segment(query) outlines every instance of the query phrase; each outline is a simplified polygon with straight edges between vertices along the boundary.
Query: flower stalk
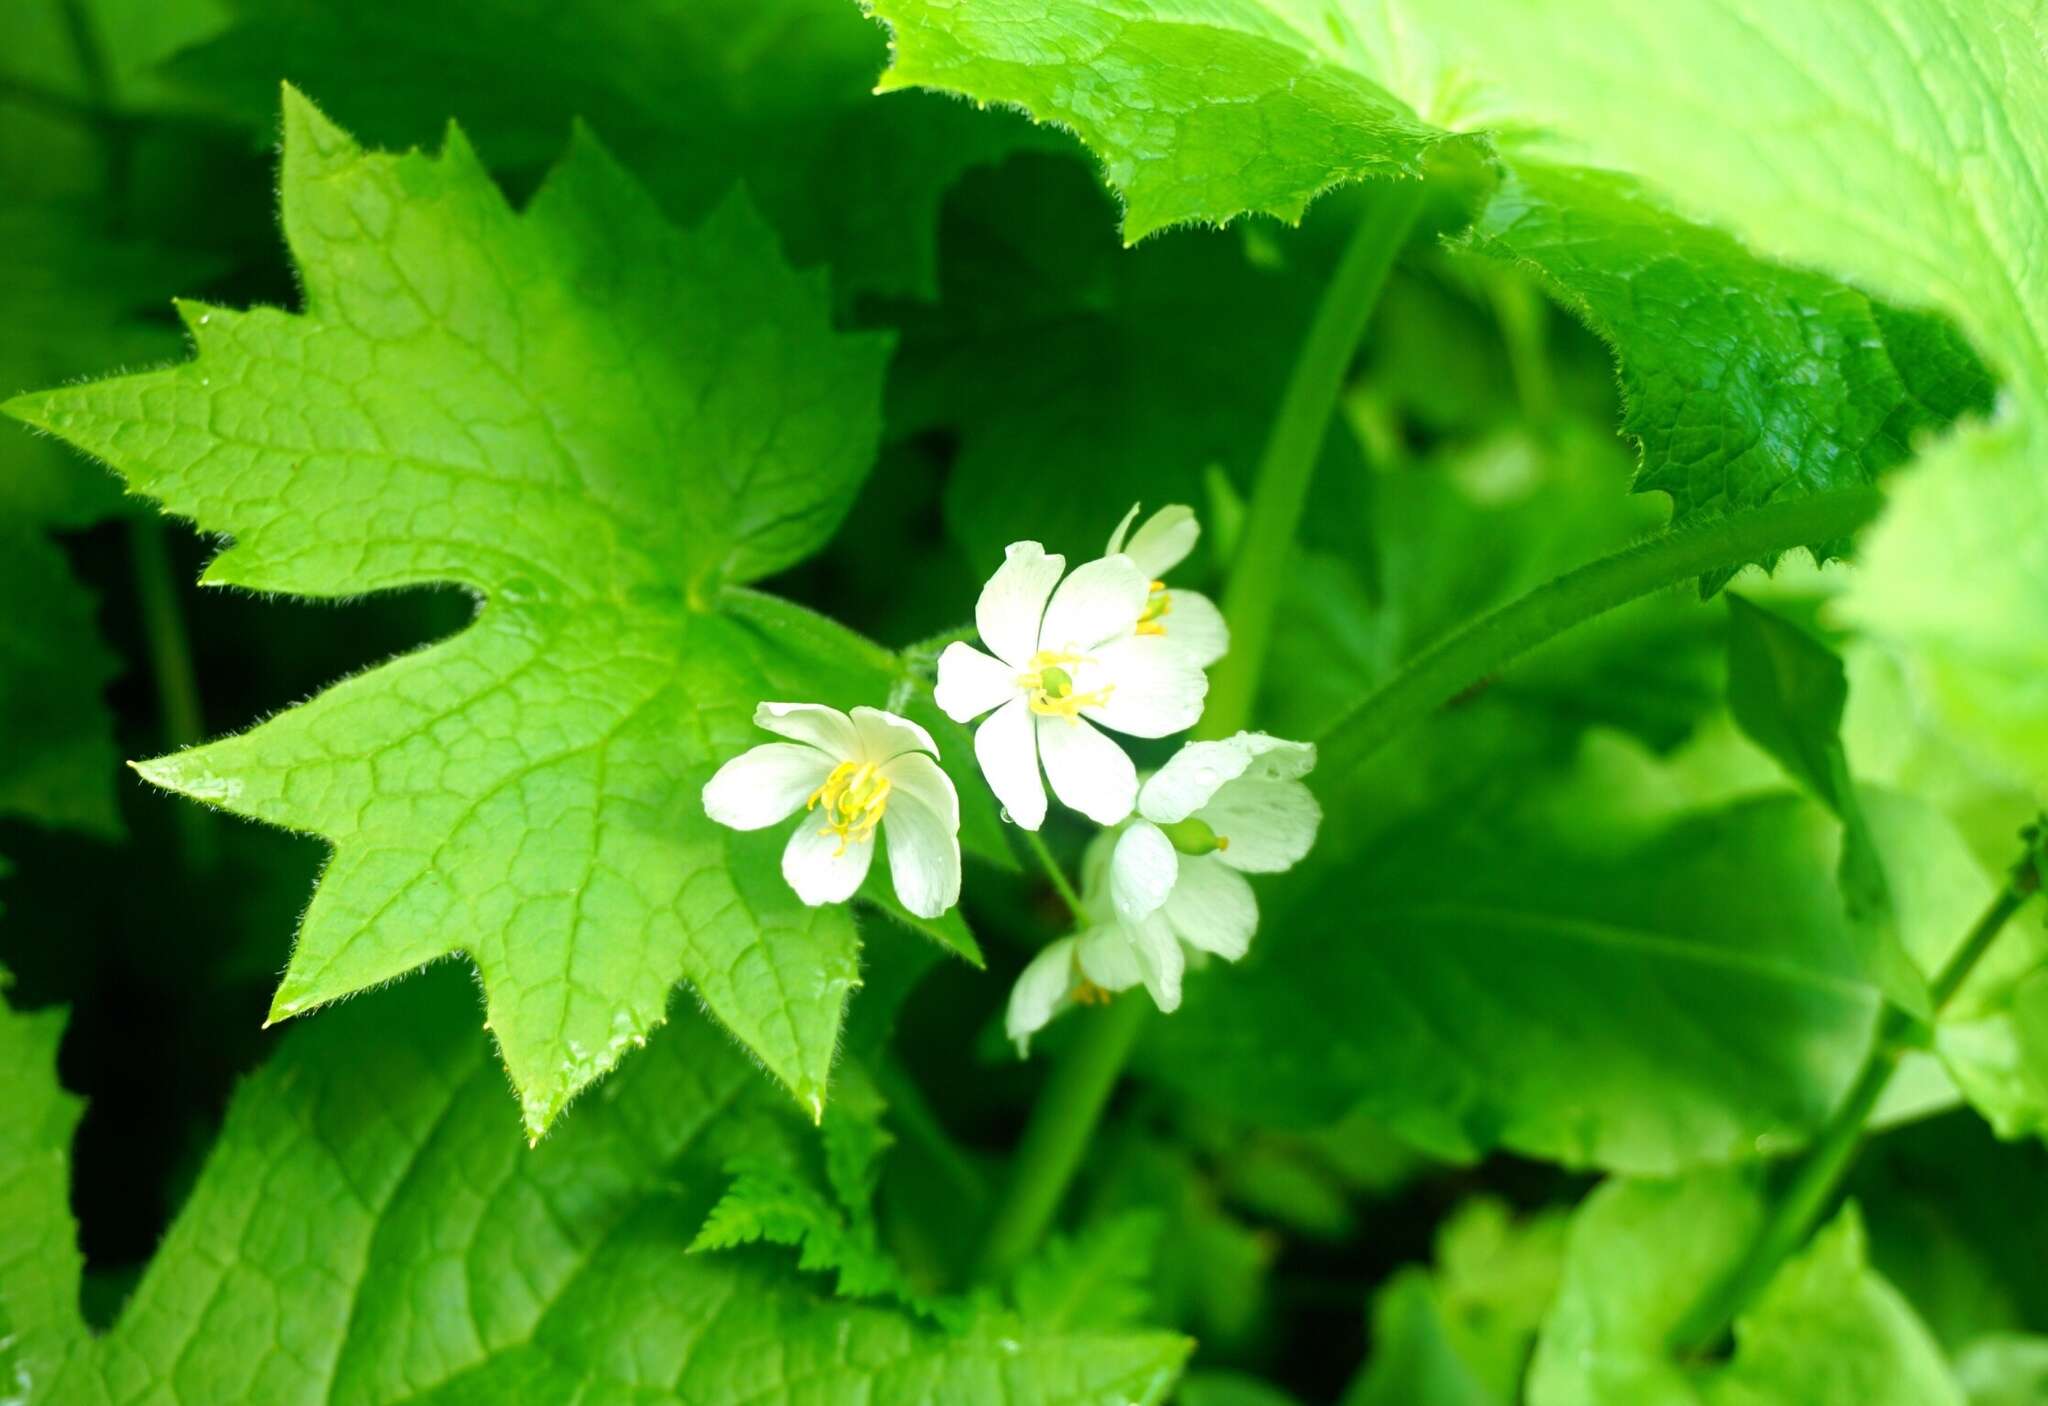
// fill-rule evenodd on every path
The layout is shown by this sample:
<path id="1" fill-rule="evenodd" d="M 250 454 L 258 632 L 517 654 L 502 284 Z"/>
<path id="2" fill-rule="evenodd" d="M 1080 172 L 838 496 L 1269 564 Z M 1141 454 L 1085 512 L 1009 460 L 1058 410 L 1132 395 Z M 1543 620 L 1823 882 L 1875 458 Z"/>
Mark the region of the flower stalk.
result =
<path id="1" fill-rule="evenodd" d="M 1207 740 L 1228 737 L 1248 723 L 1268 648 L 1278 596 L 1320 450 L 1354 352 L 1383 289 L 1388 272 L 1420 214 L 1426 191 L 1422 182 L 1395 182 L 1383 188 L 1353 233 L 1303 344 L 1267 440 L 1240 544 L 1231 565 L 1223 609 L 1232 647 L 1210 674 L 1208 699 L 1196 735 Z M 1033 1109 L 1010 1180 L 984 1243 L 979 1269 L 988 1278 L 1006 1274 L 1030 1254 L 1049 1228 L 1151 1009 L 1141 993 L 1127 993 L 1090 1018 L 1058 1063 Z"/>

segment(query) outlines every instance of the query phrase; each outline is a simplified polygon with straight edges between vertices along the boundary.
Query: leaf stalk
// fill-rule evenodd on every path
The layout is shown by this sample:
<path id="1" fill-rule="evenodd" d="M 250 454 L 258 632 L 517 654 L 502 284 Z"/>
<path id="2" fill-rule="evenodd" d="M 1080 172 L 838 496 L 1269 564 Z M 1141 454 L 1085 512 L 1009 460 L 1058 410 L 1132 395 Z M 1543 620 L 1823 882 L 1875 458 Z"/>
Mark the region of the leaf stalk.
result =
<path id="1" fill-rule="evenodd" d="M 1698 1357 L 1717 1345 L 1736 1318 L 1767 1286 L 1785 1261 L 1803 1245 L 1835 1195 L 1861 1148 L 1867 1124 L 1904 1051 L 1914 1045 L 1918 1021 L 1896 1006 L 1887 1008 L 1861 1072 L 1767 1214 L 1742 1259 L 1704 1293 L 1671 1332 L 1666 1344 L 1675 1357 Z M 1936 1016 L 1954 996 L 2011 919 L 2039 887 L 2038 872 L 2029 861 L 2014 867 L 2010 876 L 1929 985 L 1931 1001 Z"/>

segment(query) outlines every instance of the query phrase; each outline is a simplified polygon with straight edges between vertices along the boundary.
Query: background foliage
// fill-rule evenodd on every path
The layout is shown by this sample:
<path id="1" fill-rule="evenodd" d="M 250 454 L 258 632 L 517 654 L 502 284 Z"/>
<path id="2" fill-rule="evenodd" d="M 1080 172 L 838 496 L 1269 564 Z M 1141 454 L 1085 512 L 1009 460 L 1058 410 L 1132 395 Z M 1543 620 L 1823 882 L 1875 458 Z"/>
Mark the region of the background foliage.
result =
<path id="1" fill-rule="evenodd" d="M 1840 4 L 1221 0 L 1212 4 L 893 0 L 488 0 L 461 10 L 389 0 L 18 0 L 0 23 L 0 395 L 0 784 L 0 1397 L 49 1401 L 1490 1403 L 2012 1403 L 2048 1400 L 2048 966 L 2034 816 L 2048 772 L 2047 14 L 2030 0 Z M 1263 926 L 1245 963 L 1190 972 L 1183 1009 L 1147 1024 L 1043 1245 L 991 1273 L 978 1250 L 1014 1190 L 1020 1133 L 1107 1013 L 1070 1013 L 1019 1063 L 1000 1036 L 1009 981 L 1068 920 L 928 699 L 929 662 L 1010 540 L 1090 558 L 1131 502 L 1193 504 L 1206 534 L 1177 581 L 1225 601 L 1254 725 L 1321 743 L 1319 849 L 1260 893 Z M 901 706 L 935 730 L 963 794 L 963 910 L 914 924 L 883 900 L 804 910 L 776 878 L 774 844 L 711 826 L 695 799 L 764 696 Z M 1396 261 L 1355 349 L 1336 348 L 1337 413 L 1286 428 L 1302 349 L 1373 229 Z M 1305 508 L 1274 517 L 1286 434 L 1299 438 Z M 1057 820 L 1046 837 L 1071 871 L 1086 834 Z"/>

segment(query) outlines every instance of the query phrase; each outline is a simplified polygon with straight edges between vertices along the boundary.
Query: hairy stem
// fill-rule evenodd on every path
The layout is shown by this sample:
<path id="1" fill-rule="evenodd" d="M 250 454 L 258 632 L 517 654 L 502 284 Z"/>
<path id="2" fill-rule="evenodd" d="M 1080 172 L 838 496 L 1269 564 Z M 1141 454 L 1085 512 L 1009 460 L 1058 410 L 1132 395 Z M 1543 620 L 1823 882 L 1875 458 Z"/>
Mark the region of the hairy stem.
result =
<path id="1" fill-rule="evenodd" d="M 1230 652 L 1214 671 L 1198 737 L 1225 737 L 1248 723 L 1267 651 L 1272 620 L 1315 465 L 1351 358 L 1392 266 L 1423 204 L 1424 187 L 1417 181 L 1383 187 L 1355 231 L 1321 300 L 1283 395 L 1263 456 L 1240 544 L 1230 567 L 1224 610 L 1232 640 Z M 1145 992 L 1133 990 L 1090 1017 L 1057 1064 L 1031 1113 L 1008 1186 L 983 1247 L 979 1269 L 986 1277 L 1010 1271 L 1034 1250 L 1053 1220 L 1152 1007 Z M 1080 900 L 1035 832 L 1026 837 L 1078 919 Z"/>
<path id="2" fill-rule="evenodd" d="M 1372 203 L 1352 235 L 1322 299 L 1287 384 L 1260 461 L 1237 553 L 1231 565 L 1222 607 L 1232 636 L 1230 651 L 1214 668 L 1198 737 L 1226 737 L 1248 724 L 1270 643 L 1271 627 L 1313 475 L 1350 362 L 1393 264 L 1424 204 L 1426 186 L 1421 181 L 1398 181 L 1374 190 Z"/>
<path id="3" fill-rule="evenodd" d="M 1875 516 L 1882 502 L 1875 489 L 1858 489 L 1773 504 L 1666 534 L 1561 576 L 1483 617 L 1416 656 L 1389 683 L 1346 715 L 1320 740 L 1324 767 L 1355 767 L 1388 741 L 1476 684 L 1489 679 L 1518 656 L 1577 625 L 1639 597 L 1714 570 L 1766 557 L 1810 542 L 1846 536 Z"/>
<path id="4" fill-rule="evenodd" d="M 1675 1327 L 1668 1341 L 1672 1353 L 1683 1356 L 1704 1353 L 1717 1343 L 1739 1313 L 1766 1287 L 1786 1259 L 1801 1247 L 1836 1194 L 1861 1145 L 1866 1125 L 1913 1034 L 1914 1018 L 1892 1007 L 1880 1023 L 1870 1055 L 1840 1106 L 1821 1131 L 1770 1210 L 1741 1260 L 1710 1286 Z M 2010 920 L 2039 885 L 2032 866 L 2017 868 L 1931 983 L 1931 999 L 1937 1013 L 1955 994 Z"/>

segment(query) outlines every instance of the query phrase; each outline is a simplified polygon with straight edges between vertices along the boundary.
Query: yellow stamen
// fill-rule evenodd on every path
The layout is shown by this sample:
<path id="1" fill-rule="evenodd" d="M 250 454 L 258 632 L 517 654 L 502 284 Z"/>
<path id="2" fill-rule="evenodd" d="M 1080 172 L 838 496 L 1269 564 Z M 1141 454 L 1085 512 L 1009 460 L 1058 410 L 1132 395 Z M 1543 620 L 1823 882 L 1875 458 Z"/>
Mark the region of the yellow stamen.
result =
<path id="1" fill-rule="evenodd" d="M 806 802 L 807 812 L 823 804 L 825 824 L 818 834 L 836 834 L 840 839 L 834 856 L 843 855 L 849 842 L 859 843 L 870 841 L 885 813 L 892 784 L 873 763 L 846 761 L 837 765 Z"/>
<path id="2" fill-rule="evenodd" d="M 1137 634 L 1163 636 L 1168 632 L 1162 620 L 1171 611 L 1171 599 L 1163 582 L 1155 580 L 1150 583 L 1150 595 L 1135 627 Z"/>
<path id="3" fill-rule="evenodd" d="M 1113 997 L 1111 993 L 1083 976 L 1070 993 L 1070 999 L 1075 1003 L 1081 1005 L 1107 1005 Z"/>
<path id="4" fill-rule="evenodd" d="M 1057 651 L 1040 651 L 1031 658 L 1029 671 L 1019 676 L 1018 685 L 1029 692 L 1028 707 L 1038 715 L 1075 718 L 1083 707 L 1100 707 L 1106 705 L 1115 688 L 1113 684 L 1084 693 L 1074 692 L 1072 675 L 1064 665 L 1093 662 L 1081 655 Z"/>

